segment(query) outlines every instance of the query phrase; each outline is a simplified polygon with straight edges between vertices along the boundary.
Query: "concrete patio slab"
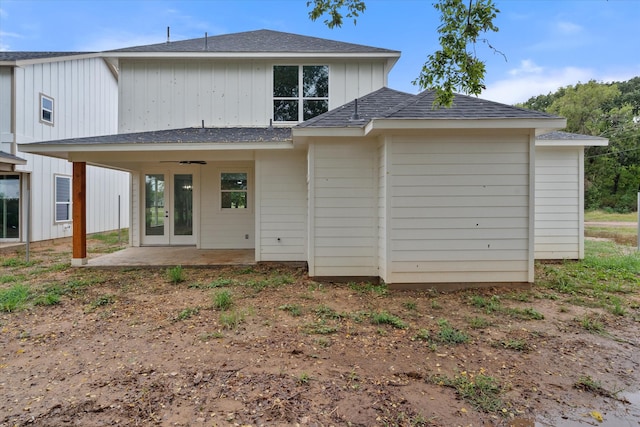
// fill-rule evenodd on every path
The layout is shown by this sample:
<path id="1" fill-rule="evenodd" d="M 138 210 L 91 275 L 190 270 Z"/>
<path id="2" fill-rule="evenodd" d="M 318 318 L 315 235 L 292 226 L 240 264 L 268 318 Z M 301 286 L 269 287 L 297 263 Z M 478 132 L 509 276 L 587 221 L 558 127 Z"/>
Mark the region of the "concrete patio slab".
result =
<path id="1" fill-rule="evenodd" d="M 237 265 L 255 265 L 255 249 L 225 250 L 198 249 L 194 247 L 129 247 L 122 250 L 90 259 L 84 267 L 134 267 L 138 266 L 151 267 L 170 267 L 178 265 L 185 267 Z"/>

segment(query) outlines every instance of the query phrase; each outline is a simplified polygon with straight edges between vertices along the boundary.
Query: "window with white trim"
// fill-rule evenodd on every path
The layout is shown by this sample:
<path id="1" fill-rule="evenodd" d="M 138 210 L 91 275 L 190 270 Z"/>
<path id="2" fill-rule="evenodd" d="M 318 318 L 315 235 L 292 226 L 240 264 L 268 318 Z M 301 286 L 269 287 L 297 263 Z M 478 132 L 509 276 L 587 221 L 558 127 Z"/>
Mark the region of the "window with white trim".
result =
<path id="1" fill-rule="evenodd" d="M 40 93 L 40 121 L 46 124 L 53 125 L 54 123 L 54 99 L 50 97 Z"/>
<path id="2" fill-rule="evenodd" d="M 67 222 L 72 220 L 71 215 L 71 178 L 68 176 L 55 175 L 55 222 Z"/>
<path id="3" fill-rule="evenodd" d="M 306 120 L 328 111 L 329 83 L 329 67 L 325 65 L 308 65 L 302 66 L 276 65 L 273 69 L 273 97 L 274 101 L 273 118 L 275 122 L 298 122 Z"/>
<path id="4" fill-rule="evenodd" d="M 229 173 L 223 172 L 221 175 L 221 209 L 247 209 L 248 206 L 247 173 Z"/>

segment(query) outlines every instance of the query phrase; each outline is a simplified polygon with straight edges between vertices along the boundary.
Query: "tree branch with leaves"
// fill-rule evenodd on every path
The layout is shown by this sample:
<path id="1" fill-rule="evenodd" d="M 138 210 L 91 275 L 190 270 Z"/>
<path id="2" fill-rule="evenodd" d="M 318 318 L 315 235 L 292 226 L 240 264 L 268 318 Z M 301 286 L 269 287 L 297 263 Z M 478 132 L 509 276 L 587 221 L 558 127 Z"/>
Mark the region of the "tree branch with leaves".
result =
<path id="1" fill-rule="evenodd" d="M 438 28 L 440 49 L 429 55 L 418 76 L 413 82 L 422 89 L 432 89 L 436 91 L 434 106 L 444 106 L 449 107 L 453 104 L 454 94 L 458 91 L 466 94 L 479 95 L 485 87 L 484 80 L 486 72 L 485 63 L 477 57 L 475 48 L 478 42 L 482 42 L 497 52 L 482 35 L 489 32 L 497 32 L 499 28 L 493 24 L 499 12 L 492 0 L 437 0 L 433 7 L 440 12 L 441 24 Z M 309 14 L 310 19 L 314 21 L 323 16 L 327 17 L 324 22 L 329 28 L 342 27 L 344 17 L 352 19 L 356 25 L 357 19 L 366 9 L 365 2 L 360 0 L 309 0 L 306 6 L 313 6 Z"/>

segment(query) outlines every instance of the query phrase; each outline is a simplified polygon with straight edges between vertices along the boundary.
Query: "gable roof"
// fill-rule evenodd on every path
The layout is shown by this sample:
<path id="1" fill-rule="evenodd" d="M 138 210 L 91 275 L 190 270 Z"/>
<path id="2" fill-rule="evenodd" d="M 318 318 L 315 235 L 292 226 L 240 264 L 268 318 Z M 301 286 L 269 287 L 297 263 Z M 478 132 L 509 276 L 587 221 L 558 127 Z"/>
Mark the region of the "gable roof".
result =
<path id="1" fill-rule="evenodd" d="M 384 87 L 357 100 L 357 107 L 360 120 L 356 121 L 352 119 L 355 109 L 356 100 L 297 125 L 297 129 L 312 128 L 334 128 L 357 127 L 363 128 L 375 120 L 475 120 L 518 119 L 522 120 L 561 119 L 551 114 L 530 110 L 459 94 L 455 95 L 453 105 L 449 108 L 440 107 L 435 108 L 433 104 L 435 97 L 435 91 L 425 91 L 416 95 L 401 92 Z"/>
<path id="2" fill-rule="evenodd" d="M 247 53 L 366 53 L 382 53 L 399 55 L 399 51 L 391 50 L 368 46 L 288 33 L 263 29 L 259 30 L 212 36 L 179 41 L 174 41 L 149 45 L 132 47 L 108 51 L 115 53 L 140 52 L 170 53 L 187 52 Z"/>

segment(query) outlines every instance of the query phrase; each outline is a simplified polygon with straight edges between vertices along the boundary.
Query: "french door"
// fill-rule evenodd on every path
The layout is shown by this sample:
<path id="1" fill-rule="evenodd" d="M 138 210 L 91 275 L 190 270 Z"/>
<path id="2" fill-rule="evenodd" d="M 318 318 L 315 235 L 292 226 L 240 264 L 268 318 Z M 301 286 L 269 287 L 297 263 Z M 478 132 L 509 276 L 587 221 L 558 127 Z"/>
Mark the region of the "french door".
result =
<path id="1" fill-rule="evenodd" d="M 165 171 L 154 173 L 145 173 L 144 178 L 144 217 L 142 235 L 142 243 L 146 245 L 196 245 L 196 234 L 194 228 L 194 173 L 182 170 L 178 172 Z"/>

